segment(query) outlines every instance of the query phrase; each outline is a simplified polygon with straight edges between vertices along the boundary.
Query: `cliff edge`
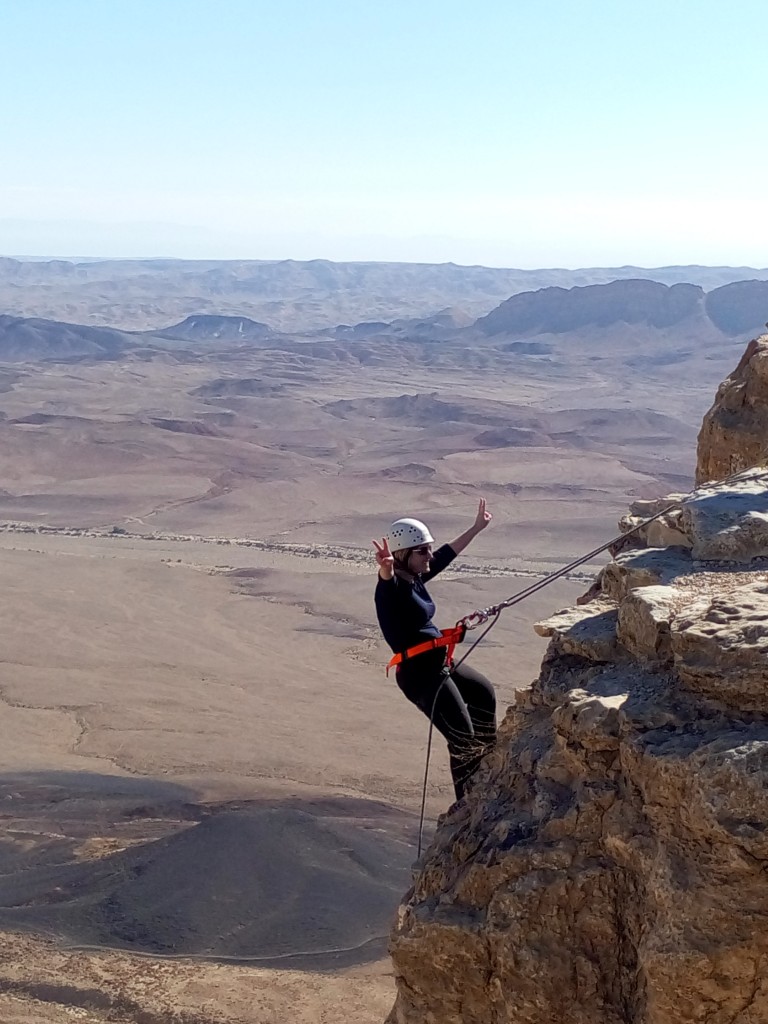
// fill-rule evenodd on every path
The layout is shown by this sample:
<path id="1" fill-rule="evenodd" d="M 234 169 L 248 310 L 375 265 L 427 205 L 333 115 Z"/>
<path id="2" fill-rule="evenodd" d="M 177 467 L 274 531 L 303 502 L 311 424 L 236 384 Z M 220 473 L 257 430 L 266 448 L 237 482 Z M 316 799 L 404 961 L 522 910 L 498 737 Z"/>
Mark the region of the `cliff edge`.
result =
<path id="1" fill-rule="evenodd" d="M 760 422 L 768 425 L 768 394 L 760 389 L 768 353 L 768 336 L 751 343 L 736 373 L 722 386 L 700 434 L 698 480 L 741 471 L 686 495 L 635 503 L 621 524 L 625 530 L 669 505 L 664 517 L 633 536 L 601 573 L 585 604 L 560 612 L 535 627 L 551 641 L 538 679 L 507 713 L 496 745 L 468 797 L 444 815 L 415 883 L 400 908 L 391 943 L 399 993 L 388 1024 L 764 1024 L 768 1019 L 768 470 L 761 468 Z M 748 412 L 742 429 L 737 425 L 741 406 Z"/>

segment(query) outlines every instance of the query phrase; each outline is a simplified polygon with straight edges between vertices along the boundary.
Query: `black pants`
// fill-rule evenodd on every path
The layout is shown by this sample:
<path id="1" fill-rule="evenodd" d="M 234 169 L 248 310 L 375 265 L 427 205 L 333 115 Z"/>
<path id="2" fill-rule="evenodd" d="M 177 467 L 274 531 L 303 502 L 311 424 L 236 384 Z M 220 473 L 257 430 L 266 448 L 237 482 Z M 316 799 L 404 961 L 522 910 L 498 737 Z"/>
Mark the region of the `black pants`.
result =
<path id="1" fill-rule="evenodd" d="M 397 684 L 406 697 L 428 717 L 433 716 L 434 727 L 447 739 L 452 777 L 457 800 L 462 799 L 467 783 L 478 767 L 482 758 L 493 746 L 496 736 L 496 704 L 494 688 L 488 679 L 467 665 L 462 665 L 448 674 L 442 667 L 443 661 L 442 652 L 436 652 L 438 659 L 430 652 L 399 667 L 397 671 Z"/>

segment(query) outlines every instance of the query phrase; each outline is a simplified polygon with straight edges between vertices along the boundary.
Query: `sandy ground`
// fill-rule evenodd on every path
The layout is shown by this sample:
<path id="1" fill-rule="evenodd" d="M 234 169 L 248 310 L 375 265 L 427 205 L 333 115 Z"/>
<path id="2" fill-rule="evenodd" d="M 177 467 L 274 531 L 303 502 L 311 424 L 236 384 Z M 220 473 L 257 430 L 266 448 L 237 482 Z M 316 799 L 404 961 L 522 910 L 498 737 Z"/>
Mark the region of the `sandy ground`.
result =
<path id="1" fill-rule="evenodd" d="M 102 1024 L 107 1021 L 117 1024 L 284 1024 L 364 1024 L 383 1020 L 392 1003 L 393 983 L 386 962 L 329 973 L 268 970 L 257 966 L 136 956 L 113 951 L 108 953 L 70 951 L 53 942 L 11 931 L 0 936 L 0 1017 L 4 1024 L 73 1024 Z"/>
<path id="2" fill-rule="evenodd" d="M 383 672 L 389 655 L 375 628 L 372 598 L 374 579 L 372 567 L 192 542 L 156 542 L 0 533 L 0 561 L 5 579 L 0 605 L 7 632 L 2 683 L 3 713 L 17 723 L 0 753 L 0 766 L 6 771 L 57 769 L 103 772 L 119 771 L 188 780 L 204 775 L 217 798 L 240 793 L 244 779 L 300 787 L 329 789 L 414 805 L 418 796 L 424 725 Z M 585 587 L 581 582 L 558 582 L 504 617 L 472 658 L 477 667 L 498 681 L 502 702 L 535 677 L 544 646 L 529 630 L 531 621 L 570 600 Z M 446 625 L 463 613 L 507 597 L 530 582 L 529 577 L 446 575 L 432 587 Z M 387 749 L 371 750 L 371 734 Z"/>
<path id="3" fill-rule="evenodd" d="M 381 1022 L 392 1000 L 393 983 L 384 954 L 388 926 L 415 856 L 428 723 L 382 671 L 389 655 L 377 633 L 372 598 L 374 575 L 369 545 L 398 514 L 420 514 L 445 541 L 471 524 L 479 494 L 487 496 L 495 522 L 432 588 L 442 625 L 511 595 L 554 568 L 610 539 L 627 500 L 690 486 L 696 430 L 717 383 L 736 360 L 731 352 L 692 354 L 682 381 L 664 369 L 628 370 L 625 362 L 575 354 L 547 365 L 494 355 L 420 351 L 404 346 L 380 358 L 338 348 L 159 357 L 151 361 L 14 367 L 15 379 L 0 396 L 0 822 L 0 1018 L 10 1024 L 35 1021 L 342 1022 Z M 531 624 L 574 600 L 603 559 L 507 611 L 471 661 L 496 683 L 501 709 L 536 676 L 544 647 Z M 452 797 L 444 744 L 433 747 L 425 833 Z"/>

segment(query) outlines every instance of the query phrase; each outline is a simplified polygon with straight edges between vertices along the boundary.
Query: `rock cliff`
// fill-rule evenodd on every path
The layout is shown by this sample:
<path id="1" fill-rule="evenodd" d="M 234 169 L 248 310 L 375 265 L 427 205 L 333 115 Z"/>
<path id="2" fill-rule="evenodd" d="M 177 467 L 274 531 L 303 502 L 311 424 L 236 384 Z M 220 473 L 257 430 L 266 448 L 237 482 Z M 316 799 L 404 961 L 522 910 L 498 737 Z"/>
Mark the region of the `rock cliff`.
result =
<path id="1" fill-rule="evenodd" d="M 671 327 L 689 319 L 705 321 L 703 289 L 692 284 L 676 284 L 669 286 L 650 280 L 636 279 L 573 288 L 551 287 L 512 296 L 476 323 L 478 329 L 489 335 L 502 333 L 513 335 L 565 333 L 585 327 L 614 325 L 619 322 L 626 324 L 644 324 L 658 328 Z"/>
<path id="2" fill-rule="evenodd" d="M 529 337 L 564 334 L 587 328 L 641 325 L 662 331 L 671 329 L 675 332 L 696 331 L 699 338 L 746 336 L 762 328 L 768 317 L 768 282 L 761 280 L 732 282 L 707 293 L 700 287 L 689 283 L 663 284 L 656 280 L 640 278 L 569 287 L 554 286 L 514 294 L 476 322 L 477 330 L 489 336 Z"/>
<path id="3" fill-rule="evenodd" d="M 768 470 L 753 467 L 727 479 L 660 502 L 636 502 L 621 525 L 626 530 L 668 506 L 663 517 L 632 536 L 602 572 L 586 603 L 556 614 L 535 628 L 551 640 L 538 678 L 506 714 L 497 744 L 467 798 L 444 815 L 413 887 L 401 905 L 390 945 L 399 989 L 389 1024 L 763 1024 L 768 1021 L 768 491 Z M 724 384 L 708 421 L 729 421 L 728 444 L 752 435 L 752 426 L 740 432 L 725 413 L 732 387 L 757 396 L 767 338 L 751 344 L 732 384 Z M 752 459 L 750 448 L 716 465 L 740 469 Z M 721 445 L 705 421 L 699 455 Z"/>
<path id="4" fill-rule="evenodd" d="M 759 464 L 765 464 L 768 459 L 768 333 L 749 343 L 738 366 L 719 388 L 713 406 L 705 416 L 699 438 L 696 477 L 697 483 L 720 479 L 735 471 Z"/>

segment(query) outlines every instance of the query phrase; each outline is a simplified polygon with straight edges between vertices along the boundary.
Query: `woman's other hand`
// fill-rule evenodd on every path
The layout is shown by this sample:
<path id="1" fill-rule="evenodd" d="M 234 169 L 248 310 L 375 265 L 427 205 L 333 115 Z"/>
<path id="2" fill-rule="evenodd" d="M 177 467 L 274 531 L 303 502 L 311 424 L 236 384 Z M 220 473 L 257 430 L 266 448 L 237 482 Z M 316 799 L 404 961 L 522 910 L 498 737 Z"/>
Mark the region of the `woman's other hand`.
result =
<path id="1" fill-rule="evenodd" d="M 372 541 L 375 551 L 375 555 L 379 570 L 380 577 L 385 580 L 389 580 L 393 578 L 394 574 L 394 559 L 392 554 L 389 549 L 387 538 L 382 538 L 381 545 L 375 540 Z"/>
<path id="2" fill-rule="evenodd" d="M 491 512 L 487 511 L 486 499 L 481 498 L 479 504 L 474 526 L 475 531 L 478 533 L 486 528 L 490 523 L 493 517 Z"/>
<path id="3" fill-rule="evenodd" d="M 486 500 L 482 497 L 479 502 L 478 510 L 473 525 L 462 534 L 450 543 L 450 545 L 456 554 L 460 554 L 476 536 L 489 525 L 493 517 L 491 513 L 487 510 Z"/>

